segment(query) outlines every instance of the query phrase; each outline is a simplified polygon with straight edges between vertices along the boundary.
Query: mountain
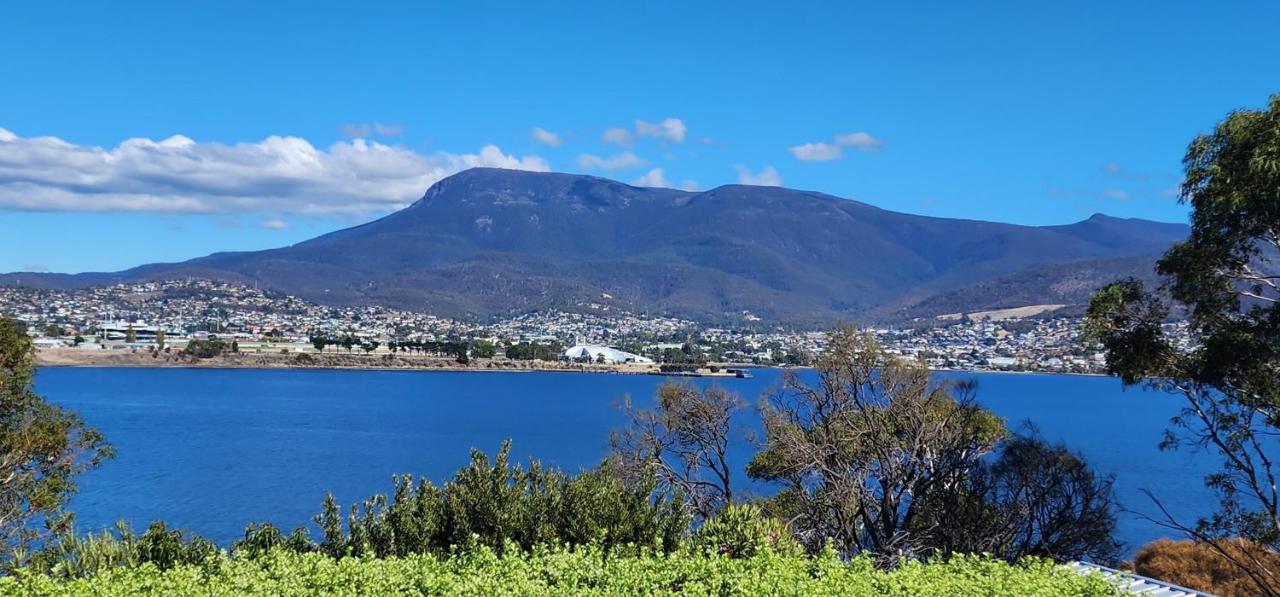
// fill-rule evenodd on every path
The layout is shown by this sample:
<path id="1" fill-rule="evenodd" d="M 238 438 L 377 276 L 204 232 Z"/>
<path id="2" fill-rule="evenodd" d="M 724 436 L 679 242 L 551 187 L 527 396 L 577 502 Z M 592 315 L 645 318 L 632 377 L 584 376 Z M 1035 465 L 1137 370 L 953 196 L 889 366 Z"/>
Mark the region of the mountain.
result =
<path id="1" fill-rule="evenodd" d="M 16 274 L 0 276 L 0 284 L 23 284 L 66 288 L 114 282 L 182 277 L 204 277 L 253 283 L 327 304 L 379 304 L 458 317 L 482 318 L 606 301 L 637 311 L 670 313 L 708 320 L 736 320 L 746 311 L 771 321 L 814 322 L 906 310 L 939 296 L 972 309 L 1013 296 L 1035 303 L 1055 295 L 1053 277 L 1069 278 L 1086 269 L 1098 279 L 1149 270 L 1153 256 L 1187 235 L 1187 226 L 1097 215 L 1076 224 L 1038 227 L 904 214 L 820 193 L 773 187 L 729 185 L 701 192 L 636 187 L 598 177 L 477 168 L 441 180 L 413 205 L 375 221 L 275 250 L 215 254 L 181 263 L 153 264 L 121 272 L 66 275 Z M 1014 293 L 985 291 L 981 284 L 1025 272 L 1038 272 Z"/>
<path id="2" fill-rule="evenodd" d="M 904 304 L 888 304 L 880 306 L 865 314 L 870 319 L 893 322 L 935 317 L 941 315 L 1005 309 L 1035 305 L 1063 305 L 1081 307 L 1087 303 L 1094 290 L 1110 282 L 1127 277 L 1137 278 L 1151 285 L 1159 282 L 1153 266 L 1160 254 L 1150 254 L 1113 258 L 1037 265 L 1014 273 L 978 282 L 934 295 L 922 301 L 914 301 Z M 1081 309 L 1053 310 L 1057 313 L 1069 311 L 1079 313 Z"/>

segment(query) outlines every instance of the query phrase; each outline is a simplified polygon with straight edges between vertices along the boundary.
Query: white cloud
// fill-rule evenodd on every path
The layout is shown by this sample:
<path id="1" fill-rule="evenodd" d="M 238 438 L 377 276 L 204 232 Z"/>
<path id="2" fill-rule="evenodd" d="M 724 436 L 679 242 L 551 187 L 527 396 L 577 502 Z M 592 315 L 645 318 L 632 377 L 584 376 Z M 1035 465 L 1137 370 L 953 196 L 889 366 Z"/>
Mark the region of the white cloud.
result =
<path id="1" fill-rule="evenodd" d="M 267 230 L 284 230 L 290 227 L 289 223 L 280 218 L 270 218 L 259 222 L 258 227 Z"/>
<path id="2" fill-rule="evenodd" d="M 635 120 L 635 126 L 637 137 L 651 137 L 671 141 L 677 143 L 684 143 L 687 127 L 680 118 L 669 117 L 658 123 L 651 123 L 644 120 Z"/>
<path id="3" fill-rule="evenodd" d="M 578 157 L 578 162 L 579 166 L 585 169 L 605 170 L 609 171 L 631 169 L 644 165 L 645 161 L 634 154 L 628 151 L 609 157 L 602 157 L 590 154 L 583 154 Z"/>
<path id="4" fill-rule="evenodd" d="M 632 184 L 636 186 L 663 188 L 678 188 L 685 191 L 696 191 L 700 189 L 700 185 L 696 181 L 689 179 L 684 180 L 678 185 L 667 179 L 663 168 L 653 168 L 650 171 L 634 180 Z"/>
<path id="5" fill-rule="evenodd" d="M 621 127 L 612 127 L 605 130 L 602 136 L 602 140 L 606 143 L 614 144 L 620 147 L 627 148 L 631 147 L 634 142 L 633 136 L 629 130 Z"/>
<path id="6" fill-rule="evenodd" d="M 823 142 L 807 143 L 790 147 L 788 149 L 796 159 L 803 161 L 831 161 L 843 157 L 843 148 L 848 147 L 854 148 L 863 153 L 873 153 L 878 152 L 884 141 L 865 132 L 856 132 L 846 134 L 835 135 L 833 139 L 834 143 Z"/>
<path id="7" fill-rule="evenodd" d="M 734 167 L 738 174 L 740 184 L 760 186 L 782 186 L 782 181 L 781 176 L 775 168 L 767 165 L 762 168 L 759 173 L 753 173 L 750 169 L 743 165 L 737 165 Z"/>
<path id="8" fill-rule="evenodd" d="M 347 123 L 338 128 L 342 135 L 351 138 L 369 138 L 374 134 L 383 137 L 394 137 L 403 134 L 403 127 L 397 124 L 371 123 Z"/>
<path id="9" fill-rule="evenodd" d="M 552 147 L 559 147 L 562 143 L 562 139 L 558 134 L 539 127 L 534 127 L 531 134 L 533 139 L 537 142 Z"/>
<path id="10" fill-rule="evenodd" d="M 373 127 L 375 132 L 379 135 L 385 137 L 393 137 L 401 135 L 403 132 L 403 126 L 396 124 L 392 124 L 374 123 Z"/>
<path id="11" fill-rule="evenodd" d="M 843 150 L 840 146 L 822 142 L 817 143 L 808 143 L 791 147 L 788 150 L 798 159 L 804 161 L 831 161 L 839 158 L 843 155 Z"/>
<path id="12" fill-rule="evenodd" d="M 170 213 L 368 214 L 398 209 L 420 197 L 432 183 L 469 167 L 484 166 L 541 171 L 550 170 L 548 163 L 538 156 L 515 157 L 490 144 L 474 154 L 422 154 L 409 149 L 361 139 L 337 142 L 322 150 L 302 138 L 273 136 L 257 142 L 227 144 L 195 141 L 179 134 L 160 141 L 142 138 L 129 139 L 112 148 L 78 145 L 53 137 L 21 137 L 0 127 L 0 209 L 60 211 L 140 211 Z"/>
<path id="13" fill-rule="evenodd" d="M 1142 182 L 1147 180 L 1148 176 L 1144 173 L 1131 171 L 1125 169 L 1119 163 L 1111 162 L 1103 165 L 1103 172 L 1108 176 L 1120 179 L 1136 181 Z"/>
<path id="14" fill-rule="evenodd" d="M 1101 194 L 1103 198 L 1123 201 L 1127 200 L 1129 196 L 1128 193 L 1122 190 L 1114 189 L 1104 189 Z"/>
<path id="15" fill-rule="evenodd" d="M 627 149 L 632 148 L 638 138 L 653 138 L 665 142 L 684 143 L 688 128 L 680 118 L 669 117 L 656 123 L 640 119 L 634 121 L 634 132 L 624 127 L 611 127 L 605 130 L 601 138 L 603 142 Z"/>
<path id="16" fill-rule="evenodd" d="M 478 167 L 487 167 L 544 172 L 550 171 L 549 163 L 541 157 L 531 156 L 517 157 L 503 153 L 498 146 L 490 144 L 482 147 L 478 154 L 439 154 L 450 166 L 450 174 L 466 169 Z"/>
<path id="17" fill-rule="evenodd" d="M 874 153 L 878 151 L 885 142 L 881 139 L 873 136 L 865 132 L 861 131 L 835 136 L 835 141 L 837 145 L 855 148 L 864 153 Z"/>
<path id="18" fill-rule="evenodd" d="M 362 123 L 350 123 L 339 126 L 339 131 L 343 136 L 351 138 L 369 138 L 373 129 L 370 125 Z"/>
<path id="19" fill-rule="evenodd" d="M 837 160 L 845 156 L 845 147 L 851 147 L 866 154 L 872 154 L 880 150 L 885 141 L 860 131 L 855 133 L 849 133 L 832 137 L 835 143 L 820 141 L 816 143 L 807 143 L 786 148 L 797 160 L 806 161 L 826 161 Z"/>
<path id="20" fill-rule="evenodd" d="M 662 168 L 652 168 L 649 172 L 635 180 L 633 184 L 637 186 L 652 187 L 671 188 L 673 185 L 666 179 Z"/>

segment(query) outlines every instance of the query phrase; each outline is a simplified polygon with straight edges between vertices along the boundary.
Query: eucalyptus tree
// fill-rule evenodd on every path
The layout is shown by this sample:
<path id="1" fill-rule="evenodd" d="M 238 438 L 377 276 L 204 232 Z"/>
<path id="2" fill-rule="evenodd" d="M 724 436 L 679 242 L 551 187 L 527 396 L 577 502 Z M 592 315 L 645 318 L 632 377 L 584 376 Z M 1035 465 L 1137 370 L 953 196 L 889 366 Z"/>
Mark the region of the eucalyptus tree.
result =
<path id="1" fill-rule="evenodd" d="M 1161 446 L 1168 449 L 1187 444 L 1218 453 L 1222 467 L 1204 480 L 1219 498 L 1219 510 L 1193 522 L 1174 519 L 1161 505 L 1161 521 L 1209 546 L 1250 576 L 1262 594 L 1280 595 L 1280 571 L 1263 564 L 1267 554 L 1280 550 L 1280 493 L 1277 484 L 1280 432 L 1280 95 L 1271 96 L 1267 110 L 1238 110 L 1228 115 L 1211 133 L 1195 137 L 1184 157 L 1185 178 L 1180 190 L 1181 201 L 1192 206 L 1190 238 L 1165 252 L 1156 269 L 1167 281 L 1153 290 L 1134 280 L 1117 281 L 1094 294 L 1088 312 L 1089 333 L 1104 346 L 1110 371 L 1129 384 L 1144 384 L 1178 395 L 1185 406 Z M 1192 342 L 1181 346 L 1166 330 L 1171 311 L 1185 315 Z M 1240 539 L 1255 549 L 1234 549 Z"/>
<path id="2" fill-rule="evenodd" d="M 655 476 L 666 492 L 684 496 L 690 513 L 702 520 L 708 519 L 734 500 L 732 477 L 733 471 L 728 454 L 735 418 L 746 405 L 739 396 L 720 387 L 698 388 L 690 384 L 664 383 L 658 390 L 653 408 L 636 408 L 629 397 L 622 403 L 629 425 L 611 435 L 614 460 L 629 477 L 637 479 Z"/>
<path id="3" fill-rule="evenodd" d="M 98 465 L 114 453 L 100 433 L 86 425 L 76 413 L 49 403 L 35 393 L 33 387 L 35 364 L 34 348 L 23 324 L 10 319 L 0 318 L 0 560 L 16 560 L 32 543 L 70 527 L 71 515 L 62 509 L 76 489 L 75 476 Z"/>
<path id="4" fill-rule="evenodd" d="M 844 554 L 871 553 L 884 565 L 929 554 L 917 521 L 925 509 L 925 496 L 956 485 L 1008 434 L 1001 419 L 976 404 L 972 384 L 934 380 L 925 364 L 886 353 L 871 334 L 841 325 L 830 335 L 826 347 L 816 361 L 817 381 L 809 381 L 793 371 L 785 372 L 781 386 L 761 407 L 764 427 L 764 444 L 747 469 L 750 477 L 780 485 L 781 491 L 773 500 L 773 510 L 787 519 L 803 543 L 813 548 L 829 540 Z"/>

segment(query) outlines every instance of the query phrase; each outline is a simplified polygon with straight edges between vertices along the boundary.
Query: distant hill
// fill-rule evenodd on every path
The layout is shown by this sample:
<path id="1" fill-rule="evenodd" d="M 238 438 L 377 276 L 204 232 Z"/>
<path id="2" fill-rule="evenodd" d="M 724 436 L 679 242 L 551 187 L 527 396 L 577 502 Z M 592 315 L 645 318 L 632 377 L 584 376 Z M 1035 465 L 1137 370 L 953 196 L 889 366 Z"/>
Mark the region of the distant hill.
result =
<path id="1" fill-rule="evenodd" d="M 730 185 L 700 192 L 635 187 L 599 177 L 474 168 L 441 180 L 413 205 L 375 221 L 275 250 L 215 254 L 186 262 L 148 265 L 117 273 L 1 275 L 0 283 L 68 288 L 121 281 L 202 277 L 252 283 L 328 304 L 374 304 L 480 319 L 550 308 L 571 308 L 588 302 L 616 304 L 636 311 L 675 314 L 711 321 L 739 321 L 746 311 L 767 320 L 798 323 L 863 318 L 951 304 L 973 309 L 1079 300 L 1083 292 L 1064 292 L 1063 280 L 1078 280 L 1085 285 L 1149 268 L 1153 257 L 1187 234 L 1187 226 L 1097 215 L 1072 225 L 1038 227 L 904 214 L 820 193 L 773 187 Z"/>
<path id="2" fill-rule="evenodd" d="M 868 318 L 884 322 L 893 322 L 936 317 L 940 315 L 1015 308 L 1031 305 L 1055 305 L 1084 306 L 1095 289 L 1117 279 L 1131 277 L 1153 284 L 1159 282 L 1153 267 L 1160 254 L 1152 254 L 1063 263 L 1053 263 L 1034 266 L 1014 273 L 978 282 L 934 295 L 921 301 L 913 301 L 906 304 L 888 304 L 878 307 L 867 314 Z M 1080 309 L 1062 309 L 1054 312 L 1080 313 Z"/>

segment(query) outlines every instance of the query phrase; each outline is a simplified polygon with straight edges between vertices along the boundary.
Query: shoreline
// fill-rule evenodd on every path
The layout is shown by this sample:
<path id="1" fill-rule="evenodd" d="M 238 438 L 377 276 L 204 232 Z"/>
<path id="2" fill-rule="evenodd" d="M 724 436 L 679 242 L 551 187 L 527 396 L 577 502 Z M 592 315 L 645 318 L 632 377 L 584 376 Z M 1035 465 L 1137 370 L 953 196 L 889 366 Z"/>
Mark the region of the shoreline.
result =
<path id="1" fill-rule="evenodd" d="M 37 366 L 52 368 L 254 369 L 259 370 L 283 369 L 320 370 L 446 372 L 494 372 L 517 373 L 545 372 L 560 373 L 594 373 L 721 378 L 737 378 L 735 374 L 723 372 L 708 372 L 671 374 L 662 372 L 656 364 L 608 364 L 547 361 L 473 358 L 470 364 L 462 365 L 452 358 L 416 355 L 337 353 L 273 353 L 245 352 L 200 359 L 177 354 L 122 351 L 106 351 L 71 349 L 39 349 L 36 354 Z"/>
<path id="2" fill-rule="evenodd" d="M 553 361 L 524 361 L 501 358 L 475 359 L 468 365 L 461 365 L 451 358 L 392 354 L 365 355 L 353 353 L 294 353 L 290 354 L 247 352 L 202 359 L 162 353 L 156 356 L 144 352 L 100 351 L 64 348 L 56 349 L 37 349 L 37 365 L 42 368 L 153 368 L 198 369 L 296 369 L 366 371 L 460 372 L 492 372 L 515 373 L 547 372 L 556 373 L 599 373 L 735 379 L 735 374 L 725 373 L 724 369 L 754 369 L 809 370 L 813 367 L 779 367 L 750 364 L 718 364 L 722 371 L 717 373 L 671 374 L 661 372 L 656 365 L 576 363 Z M 1104 373 L 1086 373 L 1043 371 L 1009 371 L 982 369 L 942 369 L 930 368 L 931 372 L 954 374 L 1053 375 L 1093 377 L 1109 377 Z"/>
<path id="3" fill-rule="evenodd" d="M 517 361 L 505 359 L 473 359 L 469 365 L 458 364 L 453 358 L 387 354 L 371 355 L 332 353 L 293 353 L 289 354 L 246 352 L 201 359 L 174 354 L 116 351 L 91 351 L 75 349 L 39 349 L 35 355 L 38 367 L 89 368 L 123 368 L 242 369 L 302 369 L 335 370 L 477 372 L 568 372 L 646 374 L 657 368 L 640 365 L 587 364 L 544 361 Z"/>

